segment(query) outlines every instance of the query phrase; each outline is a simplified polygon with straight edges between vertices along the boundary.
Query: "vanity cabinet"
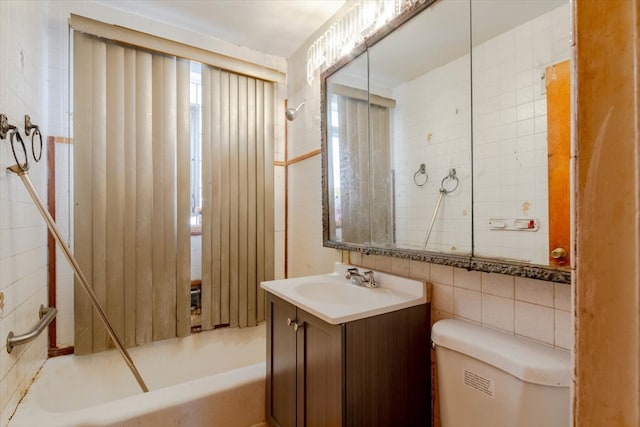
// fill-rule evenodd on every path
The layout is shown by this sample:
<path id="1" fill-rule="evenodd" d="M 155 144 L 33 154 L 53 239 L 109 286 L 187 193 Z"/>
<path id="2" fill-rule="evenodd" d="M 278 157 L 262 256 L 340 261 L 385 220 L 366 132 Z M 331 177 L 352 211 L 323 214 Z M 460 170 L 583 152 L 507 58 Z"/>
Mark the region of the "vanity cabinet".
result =
<path id="1" fill-rule="evenodd" d="M 429 324 L 429 307 L 424 304 L 380 315 L 336 325 L 332 325 L 272 294 L 267 293 L 267 393 L 266 414 L 268 424 L 273 427 L 354 426 L 425 426 L 431 423 Z"/>

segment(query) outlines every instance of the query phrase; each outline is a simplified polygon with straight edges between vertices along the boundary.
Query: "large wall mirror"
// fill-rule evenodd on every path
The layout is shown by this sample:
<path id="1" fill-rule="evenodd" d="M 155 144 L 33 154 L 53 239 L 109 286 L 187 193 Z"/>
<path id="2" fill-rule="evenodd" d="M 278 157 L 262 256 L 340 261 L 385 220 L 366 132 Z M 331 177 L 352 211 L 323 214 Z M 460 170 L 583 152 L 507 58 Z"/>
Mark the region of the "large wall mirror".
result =
<path id="1" fill-rule="evenodd" d="M 353 56 L 323 72 L 323 144 L 324 246 L 427 261 L 491 272 L 498 272 L 569 283 L 569 146 L 570 136 L 569 99 L 570 13 L 568 0 L 439 0 L 418 5 L 364 41 Z"/>

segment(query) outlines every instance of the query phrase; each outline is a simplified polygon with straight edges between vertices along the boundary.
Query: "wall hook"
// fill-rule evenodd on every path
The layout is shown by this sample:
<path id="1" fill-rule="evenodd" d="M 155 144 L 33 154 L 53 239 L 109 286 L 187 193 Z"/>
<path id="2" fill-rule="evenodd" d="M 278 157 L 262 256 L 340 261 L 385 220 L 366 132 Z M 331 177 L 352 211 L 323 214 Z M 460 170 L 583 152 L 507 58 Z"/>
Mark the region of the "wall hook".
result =
<path id="1" fill-rule="evenodd" d="M 6 139 L 7 133 L 11 130 L 16 129 L 16 127 L 8 123 L 8 119 L 6 115 L 7 114 L 0 114 L 0 139 Z"/>
<path id="2" fill-rule="evenodd" d="M 25 115 L 25 126 L 24 124 L 25 133 L 28 137 L 29 136 L 32 129 L 34 129 L 39 130 L 39 126 L 32 123 L 29 115 Z"/>

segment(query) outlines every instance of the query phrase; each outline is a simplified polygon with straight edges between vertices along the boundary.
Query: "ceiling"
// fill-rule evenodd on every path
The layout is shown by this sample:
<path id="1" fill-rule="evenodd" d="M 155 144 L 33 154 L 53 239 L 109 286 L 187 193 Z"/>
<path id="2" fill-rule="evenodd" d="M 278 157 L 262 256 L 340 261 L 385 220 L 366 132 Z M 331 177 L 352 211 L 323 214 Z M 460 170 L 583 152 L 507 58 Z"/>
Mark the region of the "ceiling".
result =
<path id="1" fill-rule="evenodd" d="M 436 3 L 394 32 L 393 37 L 384 38 L 371 49 L 369 59 L 369 67 L 372 73 L 371 80 L 376 80 L 381 87 L 391 87 L 413 79 L 468 53 L 472 45 L 477 46 L 498 35 L 568 3 L 568 0 L 482 0 L 471 3 L 460 1 L 442 1 Z"/>
<path id="2" fill-rule="evenodd" d="M 190 30 L 268 54 L 288 58 L 324 23 L 344 4 L 346 0 L 98 0 L 98 2 L 141 16 Z"/>
<path id="3" fill-rule="evenodd" d="M 362 54 L 332 76 L 331 82 L 365 90 L 369 83 L 372 92 L 382 96 L 393 97 L 392 89 L 398 85 L 413 79 L 469 53 L 472 46 L 476 46 L 500 34 L 568 3 L 568 0 L 482 0 L 471 3 L 463 1 L 443 1 L 437 2 L 394 31 L 392 36 L 386 37 L 376 43 L 369 51 L 369 56 Z M 473 18 L 473 27 L 469 24 Z"/>

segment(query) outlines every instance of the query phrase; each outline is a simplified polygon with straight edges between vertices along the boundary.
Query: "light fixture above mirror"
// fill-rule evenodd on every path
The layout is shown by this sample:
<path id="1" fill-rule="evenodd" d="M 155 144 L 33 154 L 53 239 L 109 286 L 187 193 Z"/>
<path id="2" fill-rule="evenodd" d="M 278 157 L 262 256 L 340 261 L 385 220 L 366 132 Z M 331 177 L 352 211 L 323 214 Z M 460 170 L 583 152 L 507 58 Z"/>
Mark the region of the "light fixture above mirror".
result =
<path id="1" fill-rule="evenodd" d="M 311 44 L 307 51 L 307 82 L 311 85 L 318 69 L 325 69 L 332 66 L 341 59 L 351 54 L 356 47 L 364 42 L 365 38 L 377 32 L 382 27 L 395 18 L 414 9 L 424 7 L 436 0 L 358 0 L 353 2 L 340 18 Z"/>

